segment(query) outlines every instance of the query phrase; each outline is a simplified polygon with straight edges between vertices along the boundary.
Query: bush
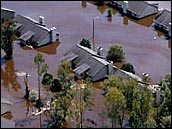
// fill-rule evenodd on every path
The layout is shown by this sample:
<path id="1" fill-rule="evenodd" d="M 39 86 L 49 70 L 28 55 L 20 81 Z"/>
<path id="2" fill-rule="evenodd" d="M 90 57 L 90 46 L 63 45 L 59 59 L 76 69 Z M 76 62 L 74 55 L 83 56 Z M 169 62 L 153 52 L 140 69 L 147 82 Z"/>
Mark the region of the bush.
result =
<path id="1" fill-rule="evenodd" d="M 52 83 L 53 79 L 53 75 L 49 73 L 45 73 L 43 76 L 42 83 L 44 85 L 50 85 Z"/>
<path id="2" fill-rule="evenodd" d="M 80 42 L 80 45 L 88 48 L 91 48 L 91 44 L 90 44 L 89 40 L 85 39 L 81 39 L 83 40 Z"/>
<path id="3" fill-rule="evenodd" d="M 122 70 L 133 73 L 134 75 L 135 73 L 134 66 L 130 63 L 125 63 L 127 64 L 123 64 L 123 66 L 121 68 Z"/>
<path id="4" fill-rule="evenodd" d="M 105 58 L 109 61 L 113 61 L 114 63 L 117 62 L 122 61 L 125 57 L 124 58 L 125 54 L 123 51 L 123 47 L 119 45 L 112 45 L 109 50 L 108 53 L 107 57 Z"/>
<path id="5" fill-rule="evenodd" d="M 52 83 L 51 88 L 50 87 L 51 92 L 58 92 L 62 90 L 62 87 L 58 79 L 54 79 Z"/>

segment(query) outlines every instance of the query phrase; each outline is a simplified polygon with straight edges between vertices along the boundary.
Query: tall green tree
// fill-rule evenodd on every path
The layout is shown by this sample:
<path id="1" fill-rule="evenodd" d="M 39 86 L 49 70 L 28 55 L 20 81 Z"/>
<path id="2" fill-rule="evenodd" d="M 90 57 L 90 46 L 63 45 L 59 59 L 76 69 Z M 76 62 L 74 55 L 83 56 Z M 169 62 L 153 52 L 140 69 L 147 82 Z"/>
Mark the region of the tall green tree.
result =
<path id="1" fill-rule="evenodd" d="M 118 88 L 122 92 L 126 99 L 126 104 L 129 111 L 133 110 L 132 109 L 132 103 L 135 98 L 134 97 L 135 92 L 137 87 L 138 87 L 138 83 L 134 80 L 129 78 L 130 79 L 125 79 L 120 76 L 117 76 L 111 75 L 107 77 L 109 78 L 108 79 L 104 81 L 105 88 L 104 89 L 106 92 L 110 87 L 114 87 Z"/>
<path id="2" fill-rule="evenodd" d="M 106 93 L 108 89 L 112 87 L 115 87 L 119 89 L 123 89 L 124 87 L 123 80 L 124 79 L 120 76 L 109 75 L 107 80 L 104 81 L 104 89 Z"/>
<path id="3" fill-rule="evenodd" d="M 156 120 L 157 124 L 159 128 L 170 128 L 171 126 L 171 75 L 167 74 L 165 77 L 165 78 L 162 79 L 161 84 L 162 88 L 161 89 L 161 93 L 163 97 L 163 101 L 161 105 L 157 108 L 158 110 Z"/>
<path id="4" fill-rule="evenodd" d="M 66 122 L 71 114 L 70 105 L 71 107 L 71 102 L 73 98 L 72 88 L 71 85 L 72 87 L 73 72 L 72 74 L 71 63 L 66 61 L 61 64 L 61 65 L 58 69 L 57 74 L 58 80 L 60 83 L 61 87 L 61 91 L 57 92 L 54 92 L 54 94 L 52 98 L 52 102 L 54 103 L 54 109 L 55 110 L 51 111 L 51 117 L 49 122 L 48 125 L 49 128 L 55 127 L 57 128 L 61 128 Z"/>
<path id="5" fill-rule="evenodd" d="M 79 128 L 83 128 L 83 124 L 85 121 L 85 120 L 93 122 L 95 120 L 90 120 L 89 118 L 89 120 L 84 118 L 84 114 L 86 110 L 91 110 L 93 105 L 92 100 L 93 91 L 92 84 L 88 78 L 87 80 L 83 80 L 79 83 L 77 83 L 73 86 L 74 98 L 72 102 L 74 112 L 73 116 L 74 114 L 73 118 L 75 118 L 76 123 L 76 127 Z"/>
<path id="6" fill-rule="evenodd" d="M 150 117 L 151 115 L 152 117 L 153 107 L 153 101 L 154 101 L 151 91 L 146 87 L 142 87 L 144 88 L 139 88 L 135 93 L 134 95 L 135 99 L 133 101 L 132 106 L 132 110 L 130 116 L 129 123 L 131 128 L 142 128 L 144 126 L 145 122 L 147 122 Z"/>
<path id="7" fill-rule="evenodd" d="M 48 66 L 49 65 L 45 64 L 45 61 L 42 54 L 38 52 L 34 57 L 34 61 L 37 66 L 38 80 L 38 100 L 36 102 L 36 107 L 38 107 L 40 111 L 40 107 L 43 106 L 41 100 L 41 95 L 40 97 L 41 92 L 40 94 L 41 83 L 41 79 L 42 75 L 48 71 Z"/>
<path id="8" fill-rule="evenodd" d="M 112 126 L 110 127 L 114 128 L 117 124 L 118 123 L 119 123 L 121 128 L 122 128 L 124 115 L 124 112 L 126 108 L 126 102 L 125 98 L 120 90 L 119 90 L 115 87 L 111 87 L 113 88 L 109 88 L 106 95 L 105 96 L 105 104 L 107 111 L 106 109 L 107 113 L 107 115 L 111 120 L 111 121 Z"/>
<path id="9" fill-rule="evenodd" d="M 15 23 L 14 20 L 11 20 L 7 21 L 1 24 L 1 48 L 5 51 L 6 55 L 5 58 L 8 60 L 12 58 L 13 52 L 13 36 L 15 35 L 16 31 L 14 23 Z"/>
<path id="10" fill-rule="evenodd" d="M 123 47 L 120 45 L 114 44 L 116 45 L 113 45 L 109 48 L 108 53 L 106 59 L 109 61 L 113 61 L 115 64 L 115 62 L 119 62 L 123 60 L 124 58 L 125 60 L 125 54 L 123 50 Z"/>
<path id="11" fill-rule="evenodd" d="M 126 99 L 126 103 L 128 111 L 130 111 L 131 113 L 132 109 L 132 104 L 134 100 L 135 99 L 136 99 L 134 95 L 136 91 L 138 86 L 138 82 L 134 81 L 136 80 L 130 79 L 125 79 L 127 80 L 123 80 L 124 87 L 125 88 L 121 89 Z"/>

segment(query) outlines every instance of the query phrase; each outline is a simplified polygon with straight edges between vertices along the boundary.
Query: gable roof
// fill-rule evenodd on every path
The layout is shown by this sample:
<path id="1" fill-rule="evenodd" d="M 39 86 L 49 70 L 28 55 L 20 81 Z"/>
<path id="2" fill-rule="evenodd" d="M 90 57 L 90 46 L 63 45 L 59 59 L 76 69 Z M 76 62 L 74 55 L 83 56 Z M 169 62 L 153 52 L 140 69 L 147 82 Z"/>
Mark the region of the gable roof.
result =
<path id="1" fill-rule="evenodd" d="M 170 25 L 168 24 L 171 23 L 171 12 L 165 9 L 155 18 L 154 22 L 157 22 L 165 26 L 166 26 Z"/>
<path id="2" fill-rule="evenodd" d="M 15 18 L 18 23 L 22 24 L 21 30 L 21 34 L 23 34 L 27 32 L 27 31 L 31 31 L 36 34 L 35 35 L 33 38 L 34 43 L 35 42 L 39 42 L 41 40 L 45 38 L 45 36 L 49 35 L 50 29 L 47 29 L 49 28 L 43 26 L 38 22 L 34 20 L 29 17 L 21 15 L 18 14 Z"/>
<path id="3" fill-rule="evenodd" d="M 78 44 L 76 45 L 69 50 L 62 59 L 62 61 L 69 59 L 72 59 L 68 57 L 70 57 L 70 55 L 75 55 L 76 58 L 77 56 L 77 62 L 76 67 L 79 67 L 78 70 L 84 64 L 88 64 L 83 66 L 85 67 L 83 68 L 81 68 L 85 70 L 89 68 L 88 72 L 89 76 L 93 77 L 94 76 L 105 66 L 111 64 L 105 60 L 104 60 L 102 56 L 97 55 L 97 53 L 91 49 L 82 46 Z M 74 70 L 77 71 L 77 69 Z"/>
<path id="4" fill-rule="evenodd" d="M 153 14 L 158 13 L 158 8 L 157 7 L 152 5 L 147 2 L 143 1 L 128 1 L 128 10 L 132 12 L 137 14 L 139 18 L 147 16 Z"/>
<path id="5" fill-rule="evenodd" d="M 88 70 L 90 67 L 88 64 L 84 63 L 83 64 L 73 70 L 74 72 L 80 75 L 81 74 Z"/>
<path id="6" fill-rule="evenodd" d="M 21 39 L 25 41 L 29 40 L 31 37 L 35 35 L 35 33 L 31 31 L 27 31 L 27 32 L 23 34 L 23 35 L 18 38 Z"/>

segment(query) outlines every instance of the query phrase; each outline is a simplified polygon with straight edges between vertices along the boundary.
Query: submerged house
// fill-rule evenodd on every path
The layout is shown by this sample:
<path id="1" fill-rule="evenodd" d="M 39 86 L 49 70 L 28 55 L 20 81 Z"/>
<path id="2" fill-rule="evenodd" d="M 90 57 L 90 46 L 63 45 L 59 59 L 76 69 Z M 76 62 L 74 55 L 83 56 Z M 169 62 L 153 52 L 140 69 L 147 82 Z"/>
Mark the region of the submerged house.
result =
<path id="1" fill-rule="evenodd" d="M 3 8 L 1 6 L 1 23 L 2 23 L 7 20 L 11 19 L 15 17 L 15 11 L 9 9 Z"/>
<path id="2" fill-rule="evenodd" d="M 171 12 L 165 9 L 164 10 L 163 9 L 161 13 L 160 11 L 160 14 L 154 19 L 153 24 L 154 22 L 154 27 L 159 30 L 165 33 L 169 36 L 171 37 Z"/>
<path id="3" fill-rule="evenodd" d="M 34 20 L 29 17 L 28 17 L 21 15 L 18 14 L 15 18 L 18 32 L 20 33 L 20 35 L 19 39 L 23 45 L 24 44 L 31 45 L 35 47 L 39 47 L 57 41 L 59 37 L 59 33 L 57 32 L 55 27 L 53 27 L 49 29 L 44 25 L 44 17 L 40 16 L 39 18 L 39 22 Z"/>
<path id="4" fill-rule="evenodd" d="M 128 16 L 136 19 L 140 19 L 154 14 L 158 13 L 158 7 L 154 5 L 147 3 L 149 2 L 141 1 L 112 1 L 108 3 L 110 5 L 118 9 L 124 14 Z"/>
<path id="5" fill-rule="evenodd" d="M 94 51 L 93 50 L 86 47 L 82 46 L 78 44 L 73 47 L 63 56 L 62 61 L 70 61 L 72 65 L 73 72 L 75 73 L 75 77 L 78 79 L 79 79 L 83 78 L 88 77 L 93 81 L 98 81 L 98 80 L 106 78 L 108 74 L 114 74 L 115 71 L 114 68 L 113 64 L 108 62 L 107 61 L 103 59 L 103 57 L 99 55 Z"/>

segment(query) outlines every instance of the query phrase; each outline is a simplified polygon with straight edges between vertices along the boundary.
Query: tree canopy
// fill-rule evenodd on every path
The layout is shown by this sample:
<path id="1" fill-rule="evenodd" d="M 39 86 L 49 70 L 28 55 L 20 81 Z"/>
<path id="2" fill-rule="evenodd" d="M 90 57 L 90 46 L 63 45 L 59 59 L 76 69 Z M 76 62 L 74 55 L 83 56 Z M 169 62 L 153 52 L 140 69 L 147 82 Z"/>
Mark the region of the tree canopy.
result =
<path id="1" fill-rule="evenodd" d="M 113 61 L 115 64 L 115 62 L 119 62 L 123 60 L 124 58 L 125 60 L 125 54 L 123 50 L 123 47 L 119 45 L 115 44 L 113 45 L 109 48 L 108 53 L 106 59 L 109 61 Z"/>
<path id="2" fill-rule="evenodd" d="M 13 41 L 13 36 L 14 36 L 16 32 L 15 25 L 14 26 L 15 21 L 14 20 L 10 20 L 6 22 L 1 24 L 1 48 L 5 51 L 6 55 L 5 58 L 8 60 L 12 58 L 13 52 L 13 43 L 12 45 Z"/>
<path id="3" fill-rule="evenodd" d="M 88 48 L 91 48 L 91 45 L 89 40 L 83 38 L 80 42 L 80 45 Z"/>
<path id="4" fill-rule="evenodd" d="M 126 72 L 130 72 L 134 74 L 135 74 L 135 70 L 133 65 L 130 63 L 125 63 L 127 64 L 122 64 L 124 65 L 120 68 L 123 70 L 128 71 Z"/>

